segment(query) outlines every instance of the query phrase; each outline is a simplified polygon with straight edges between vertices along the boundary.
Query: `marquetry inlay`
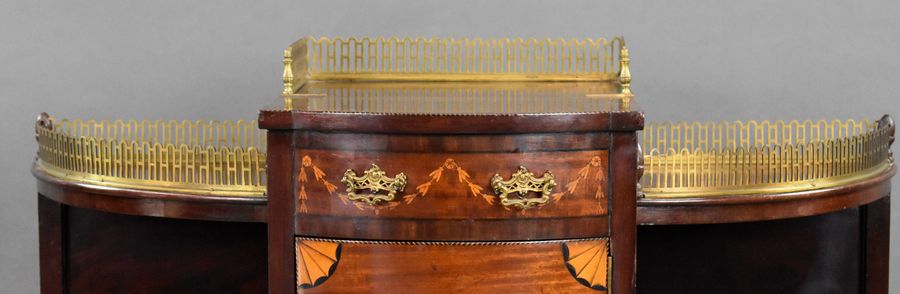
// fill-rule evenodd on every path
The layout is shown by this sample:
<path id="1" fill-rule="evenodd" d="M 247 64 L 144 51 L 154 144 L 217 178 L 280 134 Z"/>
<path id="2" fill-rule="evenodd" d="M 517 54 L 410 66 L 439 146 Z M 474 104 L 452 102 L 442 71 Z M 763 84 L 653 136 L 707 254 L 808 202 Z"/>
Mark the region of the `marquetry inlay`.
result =
<path id="1" fill-rule="evenodd" d="M 570 273 L 578 282 L 593 289 L 607 291 L 610 284 L 610 269 L 612 262 L 610 255 L 608 239 L 599 239 L 597 240 L 582 242 L 567 242 L 562 244 L 563 256 L 567 267 Z"/>

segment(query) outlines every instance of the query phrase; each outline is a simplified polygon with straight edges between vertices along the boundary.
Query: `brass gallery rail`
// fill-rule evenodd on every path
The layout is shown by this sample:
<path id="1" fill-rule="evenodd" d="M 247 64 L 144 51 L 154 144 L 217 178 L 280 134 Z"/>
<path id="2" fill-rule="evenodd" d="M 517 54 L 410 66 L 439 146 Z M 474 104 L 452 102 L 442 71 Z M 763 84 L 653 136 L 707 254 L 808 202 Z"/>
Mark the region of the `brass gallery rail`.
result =
<path id="1" fill-rule="evenodd" d="M 892 162 L 890 151 L 893 122 L 888 116 L 877 121 L 859 120 L 836 121 L 746 122 L 702 123 L 651 123 L 646 125 L 642 137 L 644 151 L 645 173 L 641 181 L 646 197 L 658 198 L 715 196 L 780 193 L 834 187 L 869 177 L 890 169 Z"/>
<path id="2" fill-rule="evenodd" d="M 765 193 L 780 193 L 833 187 L 876 175 L 890 168 L 893 163 L 889 148 L 894 124 L 888 116 L 878 120 L 843 121 L 691 123 L 648 123 L 641 137 L 645 170 L 641 183 L 645 197 L 656 198 L 723 196 Z M 94 185 L 203 195 L 264 197 L 266 192 L 266 177 L 265 130 L 259 130 L 255 121 L 195 121 L 105 121 L 57 120 L 42 116 L 36 127 L 39 150 L 36 168 L 58 178 Z"/>
<path id="3" fill-rule="evenodd" d="M 43 116 L 36 126 L 36 135 L 39 145 L 37 168 L 55 177 L 82 183 L 113 187 L 207 195 L 263 197 L 266 191 L 265 130 L 259 130 L 255 121 L 195 121 L 97 121 L 65 120 L 59 121 Z"/>

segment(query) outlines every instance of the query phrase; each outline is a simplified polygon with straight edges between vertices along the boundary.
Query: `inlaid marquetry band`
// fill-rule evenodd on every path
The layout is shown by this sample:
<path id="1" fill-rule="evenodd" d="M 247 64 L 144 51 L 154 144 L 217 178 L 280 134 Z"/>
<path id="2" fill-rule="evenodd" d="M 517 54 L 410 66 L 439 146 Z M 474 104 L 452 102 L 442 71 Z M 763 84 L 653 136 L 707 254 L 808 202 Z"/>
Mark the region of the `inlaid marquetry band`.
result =
<path id="1" fill-rule="evenodd" d="M 610 289 L 611 279 L 612 257 L 609 250 L 609 243 L 607 239 L 582 242 L 566 242 L 562 244 L 562 251 L 566 266 L 570 274 L 581 284 L 595 290 L 607 291 Z"/>
<path id="2" fill-rule="evenodd" d="M 418 185 L 407 194 L 403 195 L 403 203 L 407 205 L 412 204 L 417 198 L 426 196 L 431 191 L 431 187 L 440 181 L 444 172 L 456 172 L 458 181 L 463 184 L 470 196 L 483 199 L 487 205 L 495 205 L 495 199 L 499 197 L 501 206 L 506 209 L 514 208 L 523 210 L 551 202 L 557 202 L 567 195 L 574 194 L 581 182 L 589 182 L 592 172 L 598 186 L 594 197 L 599 200 L 606 197 L 602 187 L 605 177 L 600 156 L 592 156 L 586 165 L 577 171 L 576 176 L 565 184 L 563 191 L 553 192 L 557 185 L 554 175 L 548 171 L 540 177 L 536 177 L 522 166 L 509 180 L 505 180 L 497 173 L 491 179 L 491 184 L 496 196 L 483 192 L 484 187 L 475 183 L 468 172 L 453 158 L 446 158 L 440 166 L 423 177 L 429 180 Z M 347 186 L 346 193 L 338 192 L 335 184 L 328 180 L 328 176 L 308 154 L 302 154 L 300 167 L 297 176 L 297 212 L 304 213 L 309 212 L 307 185 L 311 183 L 322 186 L 330 196 L 337 197 L 345 204 L 352 205 L 361 210 L 371 210 L 377 213 L 384 209 L 393 209 L 402 203 L 395 200 L 396 193 L 403 191 L 409 176 L 402 172 L 391 178 L 375 164 L 360 176 L 349 168 L 340 181 Z M 531 198 L 526 197 L 533 191 L 540 196 Z M 308 176 L 311 171 L 313 175 L 313 180 Z M 370 193 L 359 192 L 368 190 Z M 377 192 L 387 192 L 381 195 Z"/>
<path id="3" fill-rule="evenodd" d="M 296 284 L 299 289 L 305 289 L 315 287 L 325 282 L 334 272 L 340 259 L 342 247 L 341 243 L 309 240 L 304 240 L 298 238 L 295 243 L 296 279 Z"/>

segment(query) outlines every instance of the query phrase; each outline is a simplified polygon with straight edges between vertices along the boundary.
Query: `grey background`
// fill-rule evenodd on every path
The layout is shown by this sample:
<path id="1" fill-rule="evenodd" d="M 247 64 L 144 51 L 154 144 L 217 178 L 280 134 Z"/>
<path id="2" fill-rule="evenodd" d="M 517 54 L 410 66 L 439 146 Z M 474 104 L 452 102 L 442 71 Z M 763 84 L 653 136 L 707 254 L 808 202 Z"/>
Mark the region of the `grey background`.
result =
<path id="1" fill-rule="evenodd" d="M 900 117 L 900 22 L 898 1 L 701 1 L 678 3 L 674 1 L 493 1 L 386 1 L 372 2 L 324 1 L 55 1 L 0 1 L 0 154 L 0 293 L 37 293 L 38 280 L 37 227 L 35 182 L 29 172 L 34 155 L 33 124 L 36 114 L 44 110 L 57 117 L 81 118 L 194 119 L 253 119 L 259 107 L 274 102 L 280 90 L 281 50 L 300 36 L 382 35 L 455 37 L 597 37 L 624 34 L 631 48 L 635 92 L 649 120 L 702 120 L 840 118 L 877 118 L 886 112 Z M 898 251 L 900 201 L 894 201 L 892 252 Z M 899 254 L 891 258 L 892 272 L 900 270 Z"/>

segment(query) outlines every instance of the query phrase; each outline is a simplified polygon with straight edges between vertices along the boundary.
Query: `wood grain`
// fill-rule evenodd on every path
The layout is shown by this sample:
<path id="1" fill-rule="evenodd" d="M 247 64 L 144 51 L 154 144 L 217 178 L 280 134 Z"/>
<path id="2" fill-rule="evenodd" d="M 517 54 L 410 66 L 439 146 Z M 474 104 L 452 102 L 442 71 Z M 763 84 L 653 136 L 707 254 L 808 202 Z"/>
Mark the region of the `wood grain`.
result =
<path id="1" fill-rule="evenodd" d="M 300 129 L 308 131 L 359 133 L 428 134 L 500 134 L 585 132 L 608 131 L 633 131 L 643 128 L 644 116 L 637 108 L 636 104 L 632 102 L 631 111 L 603 113 L 565 114 L 494 115 L 471 116 L 467 115 L 413 115 L 346 113 L 326 113 L 274 110 L 264 110 L 260 112 L 259 123 L 261 128 L 276 130 Z"/>
<path id="2" fill-rule="evenodd" d="M 267 161 L 268 167 L 267 187 L 269 200 L 268 207 L 268 267 L 269 277 L 268 284 L 270 293 L 293 293 L 295 288 L 296 270 L 293 234 L 295 224 L 291 221 L 296 203 L 294 195 L 294 169 L 298 164 L 294 159 L 291 145 L 293 133 L 282 131 L 270 131 L 267 138 L 270 149 Z"/>
<path id="3" fill-rule="evenodd" d="M 353 242 L 342 244 L 341 256 L 333 275 L 316 287 L 298 289 L 298 293 L 606 293 L 588 287 L 580 283 L 569 273 L 562 252 L 562 242 L 549 242 L 532 244 L 463 245 L 404 244 L 396 245 Z"/>
<path id="4" fill-rule="evenodd" d="M 636 245 L 636 192 L 638 180 L 636 174 L 638 153 L 637 152 L 637 139 L 634 132 L 618 132 L 612 134 L 613 145 L 611 149 L 609 169 L 610 167 L 610 214 L 615 217 L 610 217 L 610 237 L 611 241 L 610 248 L 613 262 L 612 269 L 612 293 L 633 293 L 635 285 Z"/>
<path id="5" fill-rule="evenodd" d="M 297 184 L 302 186 L 298 215 L 325 215 L 339 217 L 412 218 L 427 219 L 513 219 L 597 216 L 606 215 L 606 151 L 491 153 L 390 153 L 351 151 L 325 151 L 300 149 L 295 156 L 304 162 Z M 550 203 L 529 210 L 506 209 L 498 203 L 496 195 L 490 185 L 491 176 L 498 174 L 507 179 L 521 165 L 539 175 L 546 171 L 552 171 L 558 185 L 554 188 Z M 351 202 L 344 197 L 346 186 L 339 181 L 346 170 L 350 169 L 359 174 L 375 163 L 390 176 L 403 172 L 408 178 L 406 187 L 393 202 L 381 205 L 370 205 L 359 202 Z"/>
<path id="6" fill-rule="evenodd" d="M 284 193 L 271 194 L 275 181 L 270 181 L 269 227 L 277 226 L 279 234 L 290 225 L 297 236 L 395 241 L 500 241 L 545 240 L 612 236 L 611 243 L 613 288 L 616 293 L 632 293 L 634 262 L 636 138 L 634 131 L 643 127 L 643 114 L 633 108 L 622 112 L 509 115 L 426 115 L 304 112 L 300 111 L 265 110 L 260 112 L 259 125 L 276 133 L 293 132 L 293 142 L 268 143 L 268 154 L 280 153 L 278 161 L 291 158 L 294 165 L 291 184 L 278 179 L 278 189 L 293 185 L 292 199 L 286 201 Z M 349 253 L 356 242 L 343 247 L 344 254 L 334 275 L 321 285 L 309 290 L 348 293 L 385 292 L 435 293 L 461 291 L 480 293 L 495 291 L 546 292 L 595 291 L 568 277 L 567 286 L 554 277 L 517 278 L 515 274 L 497 274 L 493 270 L 510 271 L 515 269 L 530 277 L 546 266 L 541 256 L 522 257 L 531 246 L 517 246 L 508 252 L 467 249 L 452 250 L 423 248 L 404 250 L 371 248 L 357 260 Z M 495 173 L 507 179 L 520 165 L 539 175 L 548 170 L 555 174 L 557 186 L 548 204 L 527 210 L 505 209 L 499 205 L 490 182 Z M 404 172 L 408 183 L 397 200 L 377 206 L 350 202 L 340 178 L 349 169 L 357 176 L 376 163 L 390 178 Z M 282 259 L 290 257 L 280 234 L 278 244 L 270 243 L 270 262 L 279 263 L 278 268 L 270 266 L 270 274 L 279 286 L 273 293 L 290 293 L 283 286 L 287 274 L 273 272 L 284 271 Z M 376 282 L 358 272 L 353 280 L 342 281 L 341 266 L 360 269 L 368 275 L 386 275 Z M 429 275 L 430 264 L 451 270 L 443 274 Z M 285 219 L 282 209 L 293 201 L 293 218 Z M 383 254 L 417 261 L 391 263 Z M 555 263 L 567 273 L 557 246 Z M 428 264 L 415 264 L 427 260 Z"/>

